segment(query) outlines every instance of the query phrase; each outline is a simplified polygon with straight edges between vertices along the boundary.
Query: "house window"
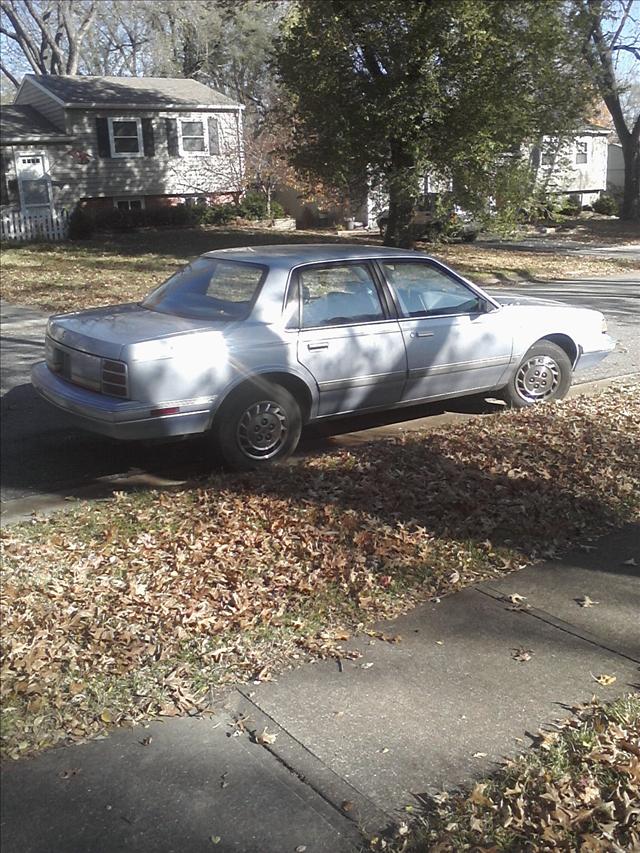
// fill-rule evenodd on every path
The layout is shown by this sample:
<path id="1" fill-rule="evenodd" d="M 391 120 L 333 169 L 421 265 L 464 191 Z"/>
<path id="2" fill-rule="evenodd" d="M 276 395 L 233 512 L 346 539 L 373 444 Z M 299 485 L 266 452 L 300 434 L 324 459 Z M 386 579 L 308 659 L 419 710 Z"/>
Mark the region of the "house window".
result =
<path id="1" fill-rule="evenodd" d="M 48 165 L 45 153 L 41 154 L 29 154 L 19 155 L 16 161 L 17 174 L 22 208 L 27 209 L 49 207 L 52 201 L 50 177 L 48 173 Z"/>
<path id="2" fill-rule="evenodd" d="M 576 164 L 586 164 L 588 161 L 587 141 L 580 142 L 579 140 L 576 144 Z"/>
<path id="3" fill-rule="evenodd" d="M 185 153 L 208 154 L 208 149 L 206 134 L 205 121 L 180 120 L 182 152 Z"/>
<path id="4" fill-rule="evenodd" d="M 127 211 L 144 209 L 144 199 L 140 198 L 116 198 L 114 201 L 114 206 L 119 210 Z"/>
<path id="5" fill-rule="evenodd" d="M 45 177 L 40 179 L 21 179 L 21 186 L 23 202 L 24 206 L 28 208 L 36 206 L 47 206 L 50 204 L 49 183 Z"/>
<path id="6" fill-rule="evenodd" d="M 108 121 L 110 145 L 112 157 L 122 157 L 143 156 L 143 151 L 142 130 L 141 119 L 137 118 L 125 119 L 117 119 L 109 118 Z"/>

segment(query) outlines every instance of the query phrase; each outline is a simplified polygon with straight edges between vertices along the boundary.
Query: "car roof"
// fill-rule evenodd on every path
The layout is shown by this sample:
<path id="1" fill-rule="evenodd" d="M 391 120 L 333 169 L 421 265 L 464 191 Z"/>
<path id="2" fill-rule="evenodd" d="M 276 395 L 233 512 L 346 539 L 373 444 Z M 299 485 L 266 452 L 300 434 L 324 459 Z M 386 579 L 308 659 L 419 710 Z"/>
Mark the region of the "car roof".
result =
<path id="1" fill-rule="evenodd" d="M 218 257 L 273 266 L 291 267 L 306 263 L 347 260 L 356 260 L 372 258 L 393 258 L 398 257 L 427 259 L 427 255 L 409 250 L 362 244 L 322 243 L 324 244 L 286 244 L 222 249 L 206 253 L 204 257 Z"/>

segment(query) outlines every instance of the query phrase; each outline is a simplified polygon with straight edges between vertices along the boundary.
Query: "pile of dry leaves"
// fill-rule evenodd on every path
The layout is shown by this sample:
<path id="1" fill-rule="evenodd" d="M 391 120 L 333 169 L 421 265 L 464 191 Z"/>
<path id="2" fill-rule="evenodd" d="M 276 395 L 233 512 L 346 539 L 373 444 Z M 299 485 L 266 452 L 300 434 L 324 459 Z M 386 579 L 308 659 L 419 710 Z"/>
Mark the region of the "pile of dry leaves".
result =
<path id="1" fill-rule="evenodd" d="M 338 643 L 359 627 L 407 609 L 412 604 L 509 571 L 640 515 L 640 396 L 637 387 L 611 390 L 597 397 L 580 397 L 559 405 L 480 418 L 444 431 L 413 433 L 349 450 L 335 451 L 260 474 L 218 475 L 182 491 L 121 495 L 4 532 L 3 656 L 1 686 L 4 751 L 14 757 L 67 738 L 95 736 L 111 723 L 124 723 L 159 714 L 178 714 L 207 706 L 210 688 L 237 679 L 265 679 L 286 661 L 340 653 Z"/>
<path id="2" fill-rule="evenodd" d="M 558 726 L 555 732 L 540 732 L 539 745 L 535 750 L 507 763 L 492 779 L 476 784 L 471 791 L 452 795 L 444 793 L 435 799 L 431 812 L 422 821 L 423 830 L 395 845 L 377 841 L 373 848 L 418 853 L 457 853 L 461 851 L 534 853 L 545 851 L 579 851 L 583 853 L 621 853 L 640 849 L 640 697 L 636 694 L 603 706 L 596 702 L 574 709 L 574 716 Z"/>

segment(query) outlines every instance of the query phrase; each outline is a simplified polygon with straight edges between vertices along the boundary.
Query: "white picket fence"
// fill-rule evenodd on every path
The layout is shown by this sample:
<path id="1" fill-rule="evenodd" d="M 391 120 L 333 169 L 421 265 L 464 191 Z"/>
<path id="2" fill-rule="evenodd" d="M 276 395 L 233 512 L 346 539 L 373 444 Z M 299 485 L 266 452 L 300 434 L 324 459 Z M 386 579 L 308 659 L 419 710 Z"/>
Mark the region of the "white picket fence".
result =
<path id="1" fill-rule="evenodd" d="M 0 239 L 4 241 L 22 242 L 39 240 L 44 241 L 61 241 L 67 237 L 69 215 L 66 209 L 58 210 L 53 209 L 40 213 L 23 213 L 19 211 L 0 211 Z"/>

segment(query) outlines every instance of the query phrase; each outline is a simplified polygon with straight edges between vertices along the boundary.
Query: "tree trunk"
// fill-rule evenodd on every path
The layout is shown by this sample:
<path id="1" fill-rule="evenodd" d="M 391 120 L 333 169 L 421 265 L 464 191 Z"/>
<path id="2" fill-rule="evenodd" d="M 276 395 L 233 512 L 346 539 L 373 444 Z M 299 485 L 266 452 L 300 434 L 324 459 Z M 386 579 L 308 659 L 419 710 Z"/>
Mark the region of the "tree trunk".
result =
<path id="1" fill-rule="evenodd" d="M 640 139 L 637 138 L 637 134 L 631 134 L 621 140 L 624 165 L 624 192 L 621 213 L 621 220 L 640 220 Z"/>
<path id="2" fill-rule="evenodd" d="M 415 243 L 411 225 L 416 206 L 418 182 L 417 166 L 412 153 L 404 148 L 401 141 L 392 142 L 392 152 L 391 156 L 392 164 L 388 178 L 389 184 L 389 215 L 384 237 L 384 245 L 403 248 L 412 248 Z"/>

